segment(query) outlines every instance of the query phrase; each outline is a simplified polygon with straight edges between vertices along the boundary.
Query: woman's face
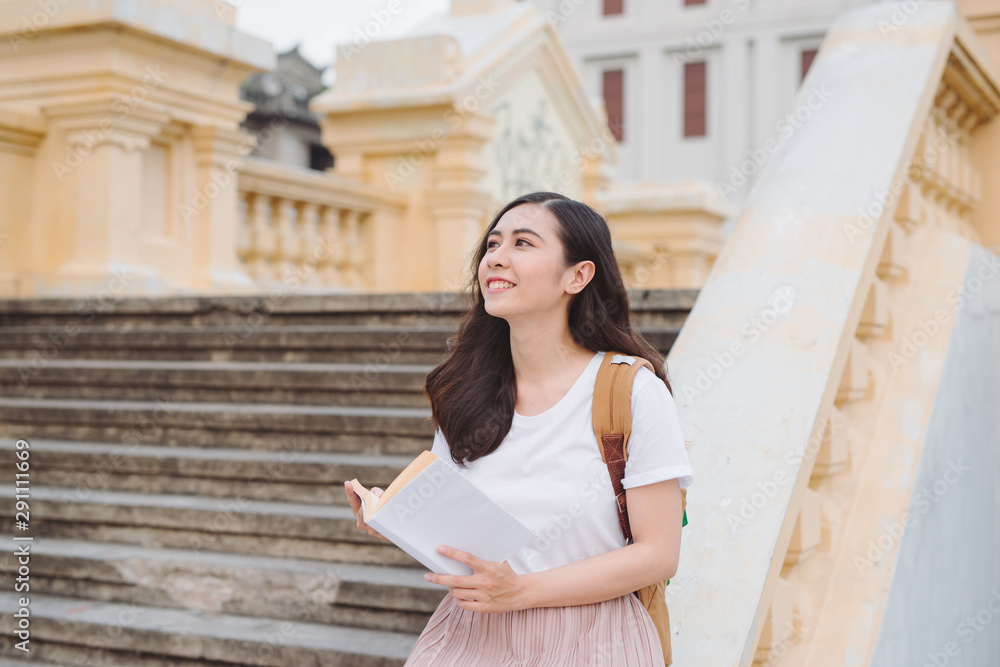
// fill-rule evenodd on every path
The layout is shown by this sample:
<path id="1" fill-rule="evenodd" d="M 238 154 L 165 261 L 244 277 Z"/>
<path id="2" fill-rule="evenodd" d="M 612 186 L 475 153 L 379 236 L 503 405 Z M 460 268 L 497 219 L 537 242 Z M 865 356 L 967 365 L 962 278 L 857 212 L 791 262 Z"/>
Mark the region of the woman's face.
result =
<path id="1" fill-rule="evenodd" d="M 479 265 L 478 280 L 484 297 L 485 309 L 491 315 L 507 319 L 511 316 L 535 313 L 556 313 L 559 305 L 583 289 L 593 274 L 593 262 L 585 261 L 569 267 L 563 267 L 564 250 L 557 233 L 559 224 L 554 215 L 543 206 L 532 204 L 522 204 L 511 209 L 502 216 L 486 240 L 486 252 Z"/>

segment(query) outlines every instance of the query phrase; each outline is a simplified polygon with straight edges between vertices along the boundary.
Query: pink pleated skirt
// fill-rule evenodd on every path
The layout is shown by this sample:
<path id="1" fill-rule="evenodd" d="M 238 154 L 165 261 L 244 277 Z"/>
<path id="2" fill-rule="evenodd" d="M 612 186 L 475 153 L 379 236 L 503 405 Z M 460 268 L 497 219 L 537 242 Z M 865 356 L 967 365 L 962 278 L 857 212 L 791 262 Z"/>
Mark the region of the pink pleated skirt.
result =
<path id="1" fill-rule="evenodd" d="M 663 667 L 663 657 L 659 638 L 651 617 L 636 596 L 629 594 L 599 603 L 565 607 L 542 607 L 499 613 L 472 612 L 461 608 L 453 595 L 446 595 L 429 620 L 403 667 Z"/>

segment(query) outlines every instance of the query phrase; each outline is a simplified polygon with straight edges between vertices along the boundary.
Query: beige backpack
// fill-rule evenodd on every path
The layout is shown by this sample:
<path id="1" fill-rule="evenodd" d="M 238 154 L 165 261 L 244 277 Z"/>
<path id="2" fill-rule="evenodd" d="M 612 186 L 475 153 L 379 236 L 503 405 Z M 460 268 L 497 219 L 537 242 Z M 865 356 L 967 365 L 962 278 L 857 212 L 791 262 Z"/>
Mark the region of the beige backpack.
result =
<path id="1" fill-rule="evenodd" d="M 631 428 L 631 392 L 634 376 L 643 365 L 655 372 L 651 363 L 644 358 L 608 351 L 602 360 L 595 383 L 593 406 L 593 428 L 601 449 L 602 457 L 607 466 L 618 505 L 619 521 L 627 544 L 633 543 L 628 519 L 625 493 L 622 484 L 628 452 L 628 444 Z M 642 588 L 634 592 L 650 615 L 658 631 L 665 665 L 672 665 L 669 616 L 665 598 L 665 588 L 670 580 L 663 580 Z M 686 508 L 686 489 L 681 489 L 683 514 L 682 526 L 687 525 Z"/>

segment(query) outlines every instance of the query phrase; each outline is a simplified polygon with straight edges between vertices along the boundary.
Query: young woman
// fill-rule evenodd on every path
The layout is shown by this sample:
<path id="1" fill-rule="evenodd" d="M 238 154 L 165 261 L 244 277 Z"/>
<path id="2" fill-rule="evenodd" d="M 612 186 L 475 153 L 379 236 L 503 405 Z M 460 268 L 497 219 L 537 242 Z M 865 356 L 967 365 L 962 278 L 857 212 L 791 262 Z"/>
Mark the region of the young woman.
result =
<path id="1" fill-rule="evenodd" d="M 631 592 L 674 575 L 678 561 L 682 519 L 681 490 L 694 480 L 661 354 L 631 327 L 631 312 L 605 220 L 590 207 L 555 193 L 539 192 L 517 198 L 502 209 L 482 237 L 472 268 L 473 306 L 464 317 L 447 359 L 427 375 L 426 385 L 436 430 L 432 451 L 457 463 L 461 473 L 538 534 L 538 538 L 503 563 L 487 562 L 473 554 L 442 545 L 442 554 L 469 565 L 475 573 L 465 576 L 427 574 L 427 579 L 449 589 L 418 639 L 405 667 L 492 666 L 663 666 L 662 648 L 648 612 Z M 591 408 L 599 361 L 610 349 L 650 359 L 657 372 L 642 367 L 633 379 L 631 436 L 623 483 L 634 542 L 625 547 L 610 479 L 593 431 Z M 360 517 L 360 499 L 347 488 L 360 528 L 378 536 Z"/>

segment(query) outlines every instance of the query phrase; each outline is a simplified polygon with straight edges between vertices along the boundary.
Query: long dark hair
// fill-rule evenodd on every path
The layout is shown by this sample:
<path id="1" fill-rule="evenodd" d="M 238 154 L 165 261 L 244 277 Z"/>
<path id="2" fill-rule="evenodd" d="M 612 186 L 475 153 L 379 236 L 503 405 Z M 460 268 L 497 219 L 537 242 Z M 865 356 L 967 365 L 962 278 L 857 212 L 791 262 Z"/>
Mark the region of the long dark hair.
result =
<path id="1" fill-rule="evenodd" d="M 612 247 L 610 231 L 605 219 L 590 206 L 553 192 L 537 192 L 517 197 L 498 212 L 480 240 L 472 258 L 470 286 L 473 303 L 461 320 L 457 334 L 450 340 L 450 355 L 427 375 L 424 388 L 431 405 L 433 422 L 441 431 L 449 445 L 453 461 L 461 467 L 494 451 L 509 432 L 513 418 L 516 395 L 516 382 L 510 347 L 509 326 L 506 320 L 491 315 L 486 311 L 478 276 L 479 265 L 486 253 L 489 233 L 507 211 L 524 204 L 544 206 L 558 221 L 558 237 L 564 249 L 563 260 L 566 267 L 588 259 L 595 263 L 595 274 L 589 283 L 572 298 L 568 314 L 570 331 L 575 342 L 591 351 L 618 351 L 645 358 L 651 362 L 657 375 L 672 393 L 662 354 L 632 327 L 632 314 L 626 290 Z"/>

